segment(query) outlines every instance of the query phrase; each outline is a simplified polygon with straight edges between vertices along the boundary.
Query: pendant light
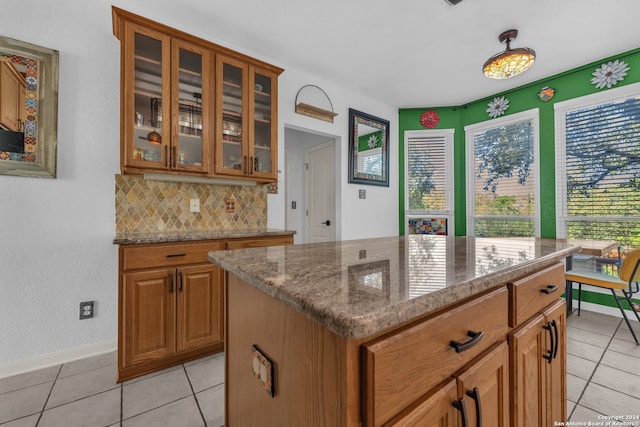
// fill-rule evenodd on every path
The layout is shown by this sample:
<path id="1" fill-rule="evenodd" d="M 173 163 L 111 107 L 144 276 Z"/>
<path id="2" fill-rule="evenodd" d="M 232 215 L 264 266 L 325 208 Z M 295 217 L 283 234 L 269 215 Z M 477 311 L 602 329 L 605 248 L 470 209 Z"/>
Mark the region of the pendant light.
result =
<path id="1" fill-rule="evenodd" d="M 483 66 L 483 72 L 486 77 L 496 79 L 507 79 L 525 71 L 533 65 L 536 57 L 535 51 L 529 48 L 519 48 L 511 49 L 510 42 L 516 38 L 518 34 L 518 30 L 512 29 L 504 32 L 499 36 L 499 41 L 506 44 L 506 50 L 493 56 L 486 61 Z"/>

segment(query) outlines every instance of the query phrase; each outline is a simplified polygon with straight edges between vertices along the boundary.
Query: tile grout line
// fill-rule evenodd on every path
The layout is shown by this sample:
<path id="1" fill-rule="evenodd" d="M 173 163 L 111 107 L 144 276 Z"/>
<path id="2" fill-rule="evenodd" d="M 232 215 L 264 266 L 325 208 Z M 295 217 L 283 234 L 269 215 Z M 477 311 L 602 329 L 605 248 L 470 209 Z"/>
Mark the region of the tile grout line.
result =
<path id="1" fill-rule="evenodd" d="M 184 364 L 181 364 L 190 387 L 193 394 L 193 396 L 197 406 L 205 427 L 207 427 L 207 423 L 201 408 L 197 397 L 186 368 Z"/>
<path id="2" fill-rule="evenodd" d="M 602 354 L 588 379 L 577 400 L 572 412 L 568 418 L 570 420 L 576 410 L 582 399 L 586 390 L 590 383 L 596 371 L 600 365 L 606 353 L 620 328 L 622 322 L 621 318 L 617 326 L 613 332 Z M 598 412 L 590 408 L 588 408 L 596 412 Z M 606 415 L 605 413 L 600 415 Z"/>
<path id="3" fill-rule="evenodd" d="M 56 383 L 59 377 L 64 364 L 61 364 L 59 368 L 55 378 L 50 389 L 46 399 L 45 400 L 42 410 L 41 410 L 37 421 L 36 422 L 36 427 L 39 425 L 46 407 Z"/>

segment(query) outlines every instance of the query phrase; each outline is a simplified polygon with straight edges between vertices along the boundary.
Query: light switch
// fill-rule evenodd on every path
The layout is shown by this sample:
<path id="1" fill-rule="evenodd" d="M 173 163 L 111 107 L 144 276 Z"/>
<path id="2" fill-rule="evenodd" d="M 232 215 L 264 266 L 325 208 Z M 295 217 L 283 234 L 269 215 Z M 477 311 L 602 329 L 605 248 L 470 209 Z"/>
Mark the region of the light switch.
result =
<path id="1" fill-rule="evenodd" d="M 364 189 L 360 189 L 359 192 L 359 199 L 366 199 L 366 190 Z"/>
<path id="2" fill-rule="evenodd" d="M 190 212 L 192 213 L 196 213 L 200 212 L 200 200 L 198 199 L 190 199 Z"/>

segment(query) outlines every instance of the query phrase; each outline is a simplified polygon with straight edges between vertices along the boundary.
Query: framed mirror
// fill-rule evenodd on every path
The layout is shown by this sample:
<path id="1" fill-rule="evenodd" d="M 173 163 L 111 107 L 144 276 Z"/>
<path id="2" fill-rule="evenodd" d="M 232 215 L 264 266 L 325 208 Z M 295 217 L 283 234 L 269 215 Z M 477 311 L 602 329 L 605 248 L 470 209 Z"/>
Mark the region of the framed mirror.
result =
<path id="1" fill-rule="evenodd" d="M 389 186 L 389 173 L 388 169 L 389 161 L 388 143 L 389 139 L 389 121 L 349 108 L 349 183 L 383 186 Z"/>
<path id="2" fill-rule="evenodd" d="M 55 178 L 56 174 L 58 82 L 58 68 L 59 52 L 54 50 L 5 37 L 0 36 L 0 175 L 8 175 Z"/>

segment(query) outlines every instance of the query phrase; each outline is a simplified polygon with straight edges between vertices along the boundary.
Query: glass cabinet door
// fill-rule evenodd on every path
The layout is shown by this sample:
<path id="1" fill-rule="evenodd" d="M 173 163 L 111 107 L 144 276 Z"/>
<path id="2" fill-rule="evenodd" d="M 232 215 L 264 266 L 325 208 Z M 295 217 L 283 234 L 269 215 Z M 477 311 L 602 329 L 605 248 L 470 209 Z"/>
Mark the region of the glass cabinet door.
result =
<path id="1" fill-rule="evenodd" d="M 217 73 L 221 73 L 222 78 L 218 80 L 217 93 L 218 97 L 216 118 L 217 122 L 216 166 L 215 170 L 219 173 L 234 175 L 246 175 L 249 168 L 249 160 L 246 148 L 246 140 L 248 128 L 245 117 L 247 66 L 242 63 L 229 58 L 217 56 Z"/>
<path id="2" fill-rule="evenodd" d="M 131 44 L 127 43 L 128 48 L 125 54 L 127 58 L 124 64 L 135 64 L 124 72 L 130 76 L 126 81 L 133 82 L 132 88 L 125 92 L 125 120 L 130 124 L 125 127 L 125 162 L 128 166 L 147 168 L 157 168 L 164 169 L 169 167 L 168 148 L 169 140 L 165 136 L 169 134 L 168 120 L 162 120 L 169 117 L 169 106 L 164 104 L 162 99 L 168 99 L 168 85 L 170 41 L 168 37 L 144 28 L 133 25 L 128 25 L 128 40 L 132 40 Z"/>
<path id="3" fill-rule="evenodd" d="M 252 145 L 253 150 L 250 156 L 252 167 L 250 174 L 259 176 L 272 175 L 275 162 L 275 150 L 273 150 L 274 144 L 277 144 L 274 133 L 276 124 L 275 114 L 275 95 L 274 84 L 275 78 L 266 73 L 258 71 L 254 71 L 252 75 L 253 86 L 252 107 L 252 133 L 253 138 Z"/>
<path id="4" fill-rule="evenodd" d="M 212 88 L 205 89 L 202 85 L 210 85 L 210 79 L 203 79 L 203 75 L 210 76 L 210 56 L 207 51 L 185 43 L 173 41 L 172 62 L 174 67 L 172 75 L 174 79 L 172 86 L 172 103 L 173 112 L 172 133 L 174 137 L 171 145 L 170 162 L 173 169 L 196 171 L 206 171 L 208 164 L 208 153 L 210 134 L 206 126 L 211 122 L 206 118 L 210 117 L 209 110 L 211 104 Z"/>

